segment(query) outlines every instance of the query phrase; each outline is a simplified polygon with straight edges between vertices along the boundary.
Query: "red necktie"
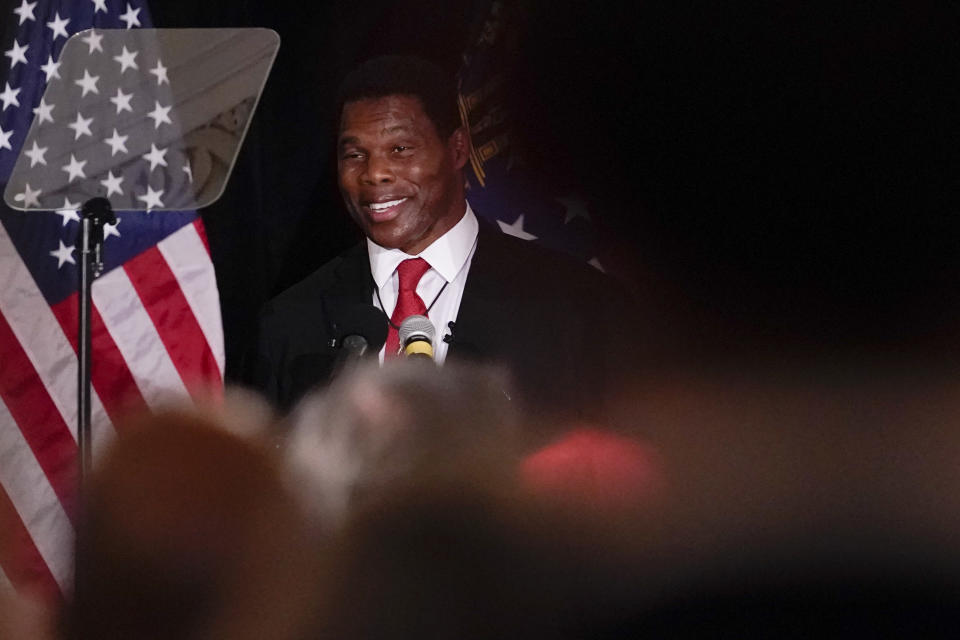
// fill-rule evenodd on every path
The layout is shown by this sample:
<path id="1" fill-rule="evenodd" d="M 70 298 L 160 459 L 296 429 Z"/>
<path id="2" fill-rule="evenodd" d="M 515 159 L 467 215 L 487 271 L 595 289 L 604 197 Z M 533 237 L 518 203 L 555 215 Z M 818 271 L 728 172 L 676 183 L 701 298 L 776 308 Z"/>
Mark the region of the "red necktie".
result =
<path id="1" fill-rule="evenodd" d="M 391 325 L 389 329 L 385 347 L 385 358 L 391 358 L 397 355 L 399 348 L 399 337 L 398 332 L 394 327 L 400 325 L 404 319 L 411 315 L 426 315 L 427 310 L 424 302 L 416 292 L 416 288 L 423 275 L 430 269 L 430 265 L 422 258 L 406 259 L 398 265 L 397 270 L 399 281 L 399 288 L 397 302 L 391 318 Z"/>

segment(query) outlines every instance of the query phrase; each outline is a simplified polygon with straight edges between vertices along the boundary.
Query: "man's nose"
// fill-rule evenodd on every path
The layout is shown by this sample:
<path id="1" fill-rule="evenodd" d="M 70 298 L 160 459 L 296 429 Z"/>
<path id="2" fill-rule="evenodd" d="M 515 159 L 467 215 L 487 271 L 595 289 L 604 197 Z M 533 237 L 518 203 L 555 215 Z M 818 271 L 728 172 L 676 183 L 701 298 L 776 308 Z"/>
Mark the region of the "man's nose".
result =
<path id="1" fill-rule="evenodd" d="M 391 164 L 387 159 L 373 156 L 369 158 L 362 179 L 369 184 L 390 184 L 396 179 Z"/>

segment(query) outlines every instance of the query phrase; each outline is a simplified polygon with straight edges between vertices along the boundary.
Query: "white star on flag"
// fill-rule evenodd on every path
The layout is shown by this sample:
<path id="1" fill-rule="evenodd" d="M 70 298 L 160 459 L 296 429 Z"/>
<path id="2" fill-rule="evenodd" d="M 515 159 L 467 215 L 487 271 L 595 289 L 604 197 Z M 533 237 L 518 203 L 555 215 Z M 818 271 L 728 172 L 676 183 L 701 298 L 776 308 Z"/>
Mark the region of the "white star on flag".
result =
<path id="1" fill-rule="evenodd" d="M 566 209 L 564 224 L 568 224 L 577 218 L 582 218 L 588 222 L 590 221 L 590 216 L 583 201 L 574 197 L 562 197 L 557 199 Z"/>
<path id="2" fill-rule="evenodd" d="M 128 69 L 138 70 L 139 68 L 135 60 L 138 53 L 137 51 L 129 51 L 125 45 L 123 45 L 121 54 L 113 57 L 113 59 L 121 64 L 121 74 Z"/>
<path id="3" fill-rule="evenodd" d="M 120 186 L 123 181 L 123 176 L 114 176 L 112 170 L 108 172 L 108 177 L 100 182 L 107 190 L 106 197 L 109 198 L 114 193 L 122 196 L 123 192 Z"/>
<path id="4" fill-rule="evenodd" d="M 65 245 L 62 240 L 58 240 L 60 249 L 50 252 L 50 255 L 58 259 L 58 268 L 62 268 L 67 263 L 76 264 L 72 254 L 74 247 L 69 245 Z"/>
<path id="5" fill-rule="evenodd" d="M 38 2 L 29 2 L 26 0 L 22 0 L 21 5 L 19 8 L 13 10 L 13 13 L 19 16 L 19 25 L 21 25 L 28 20 L 36 20 L 34 13 L 34 9 Z"/>
<path id="6" fill-rule="evenodd" d="M 47 22 L 47 27 L 53 31 L 52 39 L 56 40 L 56 38 L 61 36 L 67 38 L 69 37 L 66 27 L 70 20 L 65 18 L 61 19 L 58 12 L 56 12 L 54 21 Z"/>
<path id="7" fill-rule="evenodd" d="M 81 38 L 89 46 L 89 54 L 91 54 L 95 51 L 103 52 L 102 44 L 103 35 L 97 33 L 91 29 L 86 37 Z"/>
<path id="8" fill-rule="evenodd" d="M 3 107 L 0 111 L 5 111 L 10 106 L 20 106 L 19 99 L 17 97 L 21 90 L 20 88 L 12 89 L 9 83 L 6 83 L 5 90 L 0 95 L 0 99 L 3 103 Z"/>
<path id="9" fill-rule="evenodd" d="M 55 212 L 62 217 L 62 227 L 65 227 L 70 221 L 80 222 L 80 218 L 78 214 L 78 210 L 79 204 L 71 202 L 68 198 L 65 198 L 63 207 Z"/>
<path id="10" fill-rule="evenodd" d="M 33 167 L 37 164 L 41 164 L 46 166 L 45 154 L 49 147 L 39 147 L 35 139 L 31 149 L 24 151 L 24 155 L 30 158 L 31 162 L 30 166 Z"/>
<path id="11" fill-rule="evenodd" d="M 82 89 L 82 93 L 81 97 L 85 97 L 90 92 L 95 94 L 99 94 L 97 83 L 99 80 L 99 76 L 91 76 L 88 70 L 84 68 L 84 78 L 74 81 L 76 85 L 80 86 Z"/>
<path id="12" fill-rule="evenodd" d="M 52 117 L 52 111 L 56 105 L 49 105 L 45 103 L 45 99 L 41 98 L 39 105 L 32 110 L 38 120 L 38 124 L 42 124 L 46 121 L 47 122 L 54 123 L 54 119 Z"/>
<path id="13" fill-rule="evenodd" d="M 61 209 L 54 212 L 62 217 L 62 226 L 66 226 L 69 222 L 74 221 L 79 222 L 80 220 L 77 209 L 73 208 L 74 209 Z"/>
<path id="14" fill-rule="evenodd" d="M 34 190 L 31 189 L 29 183 L 25 183 L 24 192 L 15 195 L 14 200 L 18 202 L 23 202 L 25 208 L 36 207 L 40 207 L 39 199 L 38 199 L 42 192 L 40 189 Z"/>
<path id="15" fill-rule="evenodd" d="M 107 13 L 108 11 L 105 4 L 106 0 L 92 0 L 94 7 L 94 14 L 95 14 L 101 11 Z"/>
<path id="16" fill-rule="evenodd" d="M 93 135 L 90 129 L 90 125 L 93 121 L 93 118 L 83 118 L 81 113 L 78 112 L 76 120 L 73 123 L 66 125 L 75 131 L 75 140 L 77 140 L 83 135 Z"/>
<path id="17" fill-rule="evenodd" d="M 126 146 L 126 142 L 129 136 L 120 136 L 116 128 L 114 128 L 112 136 L 104 140 L 104 142 L 111 146 L 111 157 L 115 155 L 117 152 L 128 153 Z"/>
<path id="18" fill-rule="evenodd" d="M 155 120 L 155 129 L 158 129 L 162 123 L 172 124 L 172 122 L 168 115 L 172 107 L 162 107 L 158 101 L 155 101 L 155 109 L 147 114 L 147 116 Z"/>
<path id="19" fill-rule="evenodd" d="M 165 156 L 167 149 L 159 149 L 151 142 L 151 149 L 149 153 L 143 155 L 142 157 L 150 162 L 150 170 L 153 171 L 158 165 L 166 167 L 167 163 Z"/>
<path id="20" fill-rule="evenodd" d="M 154 191 L 148 184 L 146 193 L 142 195 L 138 195 L 136 198 L 144 202 L 144 207 L 148 212 L 156 208 L 163 208 L 163 203 L 160 198 L 163 194 L 162 190 Z"/>
<path id="21" fill-rule="evenodd" d="M 116 222 L 112 224 L 106 223 L 104 225 L 104 241 L 111 236 L 122 237 L 118 230 L 118 226 L 121 222 L 121 218 L 117 217 Z"/>
<path id="22" fill-rule="evenodd" d="M 126 28 L 129 29 L 135 26 L 140 26 L 140 21 L 138 17 L 141 9 L 133 9 L 129 3 L 127 3 L 127 11 L 119 17 L 127 24 Z"/>
<path id="23" fill-rule="evenodd" d="M 77 177 L 82 178 L 87 178 L 83 170 L 87 161 L 78 161 L 73 154 L 71 154 L 69 163 L 61 168 L 69 174 L 69 181 L 74 181 Z"/>
<path id="24" fill-rule="evenodd" d="M 47 83 L 53 78 L 60 78 L 59 70 L 60 62 L 55 62 L 51 53 L 47 63 L 41 66 L 42 71 L 45 73 Z"/>
<path id="25" fill-rule="evenodd" d="M 9 131 L 4 131 L 0 126 L 0 149 L 4 149 L 12 150 L 10 143 L 10 139 L 13 133 L 13 130 Z"/>
<path id="26" fill-rule="evenodd" d="M 168 69 L 163 65 L 161 60 L 158 60 L 156 66 L 149 70 L 149 72 L 157 77 L 157 85 L 159 86 L 165 83 L 169 85 L 169 81 L 167 73 Z"/>
<path id="27" fill-rule="evenodd" d="M 29 47 L 29 45 L 20 46 L 18 42 L 14 39 L 13 46 L 10 50 L 6 51 L 4 55 L 11 58 L 11 70 L 19 63 L 27 64 L 27 60 L 25 54 Z"/>
<path id="28" fill-rule="evenodd" d="M 116 107 L 118 116 L 123 111 L 128 111 L 133 112 L 131 105 L 132 93 L 124 94 L 118 86 L 116 96 L 112 97 L 109 99 Z"/>
<path id="29" fill-rule="evenodd" d="M 524 240 L 536 240 L 537 236 L 531 234 L 523 229 L 524 219 L 524 214 L 520 214 L 513 224 L 508 224 L 497 219 L 497 224 L 504 233 L 511 235 Z"/>

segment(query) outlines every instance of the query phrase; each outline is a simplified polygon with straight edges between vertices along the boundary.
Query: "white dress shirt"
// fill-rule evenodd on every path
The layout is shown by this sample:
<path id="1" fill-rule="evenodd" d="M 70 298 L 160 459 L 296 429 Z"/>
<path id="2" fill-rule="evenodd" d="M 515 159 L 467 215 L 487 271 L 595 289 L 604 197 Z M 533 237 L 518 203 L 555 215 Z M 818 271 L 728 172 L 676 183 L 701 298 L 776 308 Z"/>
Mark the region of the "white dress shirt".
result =
<path id="1" fill-rule="evenodd" d="M 396 271 L 398 265 L 404 260 L 419 257 L 427 261 L 431 267 L 419 281 L 416 291 L 429 310 L 427 315 L 437 331 L 433 346 L 436 363 L 442 363 L 445 359 L 449 345 L 442 339 L 450 333 L 448 323 L 456 321 L 470 266 L 476 247 L 479 224 L 469 204 L 465 203 L 465 213 L 457 224 L 417 255 L 409 255 L 398 249 L 389 249 L 379 246 L 368 238 L 367 245 L 372 277 L 379 290 L 379 299 L 374 291 L 372 303 L 383 310 L 388 317 L 392 316 L 398 296 L 399 280 Z M 383 362 L 385 348 L 381 348 L 379 358 Z"/>

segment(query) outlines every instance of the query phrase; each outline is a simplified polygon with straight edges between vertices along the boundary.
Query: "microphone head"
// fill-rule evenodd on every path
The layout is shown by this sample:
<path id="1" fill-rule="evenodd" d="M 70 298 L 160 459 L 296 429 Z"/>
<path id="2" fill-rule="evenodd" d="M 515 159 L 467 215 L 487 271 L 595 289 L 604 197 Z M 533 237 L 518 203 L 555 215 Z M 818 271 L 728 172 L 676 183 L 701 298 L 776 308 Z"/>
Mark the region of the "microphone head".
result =
<path id="1" fill-rule="evenodd" d="M 435 328 L 431 320 L 422 315 L 410 315 L 401 322 L 398 332 L 401 345 L 405 346 L 412 340 L 423 340 L 432 344 L 435 333 Z"/>
<path id="2" fill-rule="evenodd" d="M 408 357 L 425 357 L 432 360 L 434 355 L 432 345 L 435 334 L 435 329 L 432 322 L 423 315 L 412 315 L 403 320 L 398 331 L 399 339 L 404 355 Z"/>
<path id="3" fill-rule="evenodd" d="M 361 335 L 352 334 L 345 337 L 341 342 L 342 348 L 359 356 L 364 355 L 368 349 L 368 342 L 366 338 Z"/>

